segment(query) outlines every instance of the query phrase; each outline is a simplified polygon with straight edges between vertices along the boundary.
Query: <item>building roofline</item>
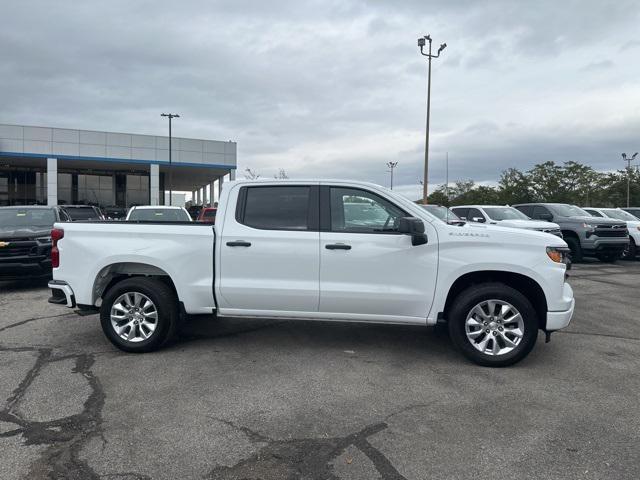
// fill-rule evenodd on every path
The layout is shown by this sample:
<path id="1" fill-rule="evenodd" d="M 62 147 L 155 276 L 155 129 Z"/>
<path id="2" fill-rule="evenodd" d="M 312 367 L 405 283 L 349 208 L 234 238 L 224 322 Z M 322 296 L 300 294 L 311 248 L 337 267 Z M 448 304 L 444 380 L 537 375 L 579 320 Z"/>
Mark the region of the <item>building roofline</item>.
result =
<path id="1" fill-rule="evenodd" d="M 122 135 L 130 135 L 147 136 L 168 138 L 168 135 L 162 135 L 143 133 L 126 132 L 105 130 L 85 129 L 80 128 L 60 127 L 54 126 L 32 125 L 9 123 L 0 122 L 0 125 L 19 127 L 37 128 L 76 131 L 82 131 L 96 133 L 104 133 Z M 173 139 L 195 140 L 206 141 L 216 141 L 224 143 L 237 143 L 236 141 L 230 140 L 217 140 L 188 137 L 179 137 L 172 134 Z"/>

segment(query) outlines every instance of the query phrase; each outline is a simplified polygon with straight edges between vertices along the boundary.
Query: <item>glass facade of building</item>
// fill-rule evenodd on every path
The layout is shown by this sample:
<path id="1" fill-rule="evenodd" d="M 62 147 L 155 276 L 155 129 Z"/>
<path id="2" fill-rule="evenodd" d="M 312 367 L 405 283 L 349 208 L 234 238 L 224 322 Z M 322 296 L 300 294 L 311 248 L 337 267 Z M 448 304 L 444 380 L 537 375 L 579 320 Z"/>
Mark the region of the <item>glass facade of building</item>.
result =
<path id="1" fill-rule="evenodd" d="M 71 173 L 63 171 L 58 172 L 58 203 L 62 205 L 67 204 L 81 204 L 94 205 L 102 207 L 111 206 L 128 207 L 134 205 L 145 205 L 150 203 L 150 191 L 149 178 L 148 174 L 100 173 Z M 47 174 L 44 169 L 18 170 L 0 168 L 0 206 L 19 205 L 47 205 Z"/>

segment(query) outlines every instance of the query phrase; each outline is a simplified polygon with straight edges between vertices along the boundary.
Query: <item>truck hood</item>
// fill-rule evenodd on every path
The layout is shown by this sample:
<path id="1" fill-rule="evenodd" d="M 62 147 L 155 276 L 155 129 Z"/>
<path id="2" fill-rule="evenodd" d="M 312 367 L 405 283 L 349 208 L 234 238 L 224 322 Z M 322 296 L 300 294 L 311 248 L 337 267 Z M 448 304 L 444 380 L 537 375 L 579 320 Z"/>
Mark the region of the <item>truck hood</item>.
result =
<path id="1" fill-rule="evenodd" d="M 449 230 L 449 235 L 460 237 L 468 236 L 483 240 L 500 244 L 517 244 L 536 245 L 554 247 L 566 247 L 567 245 L 562 238 L 539 231 L 522 228 L 515 228 L 489 224 L 467 223 L 462 226 L 448 226 Z M 548 222 L 540 222 L 548 227 L 555 224 Z"/>
<path id="2" fill-rule="evenodd" d="M 625 222 L 608 218 L 595 217 L 589 216 L 574 216 L 570 217 L 561 217 L 562 219 L 570 222 L 583 223 L 595 224 L 610 225 L 624 225 Z"/>
<path id="3" fill-rule="evenodd" d="M 551 222 L 531 220 L 519 220 L 516 219 L 512 220 L 506 220 L 496 221 L 495 225 L 514 228 L 531 229 L 535 230 L 544 229 L 559 229 L 559 226 L 556 224 Z"/>
<path id="4" fill-rule="evenodd" d="M 34 238 L 41 237 L 50 236 L 53 226 L 43 226 L 21 227 L 17 228 L 8 226 L 9 227 L 0 227 L 0 239 L 17 238 Z"/>

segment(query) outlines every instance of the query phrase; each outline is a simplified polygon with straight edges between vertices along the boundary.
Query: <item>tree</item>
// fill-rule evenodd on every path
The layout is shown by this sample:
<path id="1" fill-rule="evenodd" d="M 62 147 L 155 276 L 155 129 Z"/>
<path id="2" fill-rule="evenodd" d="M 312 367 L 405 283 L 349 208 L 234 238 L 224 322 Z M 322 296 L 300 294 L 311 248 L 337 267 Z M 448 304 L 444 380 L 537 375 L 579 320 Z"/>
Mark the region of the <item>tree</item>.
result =
<path id="1" fill-rule="evenodd" d="M 284 169 L 280 168 L 278 174 L 274 175 L 274 178 L 277 179 L 289 179 L 289 177 Z"/>
<path id="2" fill-rule="evenodd" d="M 521 203 L 526 203 L 534 201 L 531 182 L 528 176 L 524 173 L 514 168 L 510 168 L 502 172 L 498 186 L 498 195 L 499 201 L 496 203 L 511 205 Z"/>
<path id="3" fill-rule="evenodd" d="M 566 202 L 562 182 L 562 167 L 557 165 L 552 161 L 549 161 L 536 165 L 526 173 L 531 184 L 531 189 L 534 201 L 559 202 Z"/>
<path id="4" fill-rule="evenodd" d="M 246 179 L 253 180 L 260 178 L 260 174 L 253 170 L 249 168 L 247 168 L 243 171 L 245 172 L 244 175 Z"/>

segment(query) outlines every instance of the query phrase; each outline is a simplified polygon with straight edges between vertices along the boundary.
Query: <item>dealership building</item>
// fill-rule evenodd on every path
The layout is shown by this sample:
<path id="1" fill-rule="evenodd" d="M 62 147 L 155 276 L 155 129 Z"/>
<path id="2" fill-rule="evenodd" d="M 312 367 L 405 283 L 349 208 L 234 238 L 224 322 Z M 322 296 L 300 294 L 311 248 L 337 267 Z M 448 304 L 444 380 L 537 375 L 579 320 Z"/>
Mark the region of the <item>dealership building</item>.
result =
<path id="1" fill-rule="evenodd" d="M 168 190 L 192 192 L 195 204 L 207 204 L 216 201 L 224 180 L 234 179 L 237 160 L 237 146 L 235 142 L 171 137 L 171 164 L 169 160 L 169 137 L 161 136 L 4 124 L 0 124 L 0 206 L 13 205 L 29 205 L 88 204 L 102 206 L 161 205 L 168 201 Z"/>

